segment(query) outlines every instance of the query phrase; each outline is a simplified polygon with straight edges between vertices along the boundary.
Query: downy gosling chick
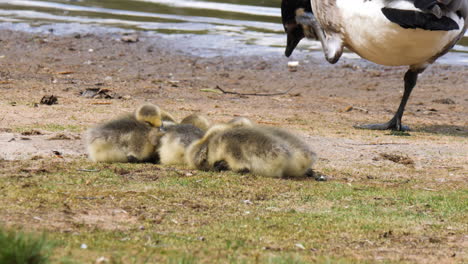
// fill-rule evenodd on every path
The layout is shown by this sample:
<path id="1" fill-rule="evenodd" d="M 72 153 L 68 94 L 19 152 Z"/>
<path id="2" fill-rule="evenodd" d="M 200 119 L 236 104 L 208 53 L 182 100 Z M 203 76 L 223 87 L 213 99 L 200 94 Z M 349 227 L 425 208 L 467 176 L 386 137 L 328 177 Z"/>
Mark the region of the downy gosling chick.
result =
<path id="1" fill-rule="evenodd" d="M 317 160 L 317 156 L 315 152 L 314 153 L 308 144 L 307 144 L 297 136 L 284 129 L 275 127 L 263 126 L 259 126 L 259 130 L 260 129 L 273 136 L 278 138 L 288 144 L 292 154 L 294 160 L 296 160 L 296 166 L 290 169 L 298 169 L 302 172 L 303 168 L 308 166 L 305 173 L 305 176 L 312 177 L 319 181 L 325 180 L 325 176 L 314 173 L 312 166 Z"/>
<path id="2" fill-rule="evenodd" d="M 308 144 L 304 142 L 297 136 L 284 129 L 275 127 L 267 126 L 261 126 L 257 125 L 249 119 L 244 117 L 236 117 L 227 123 L 231 125 L 237 127 L 243 126 L 244 127 L 251 127 L 255 126 L 265 132 L 277 137 L 287 143 L 291 149 L 294 157 L 297 159 L 297 164 L 303 163 L 302 167 L 303 166 L 310 165 L 310 168 L 307 169 L 305 175 L 309 177 L 314 177 L 317 181 L 322 181 L 326 180 L 326 176 L 317 174 L 313 171 L 312 166 L 317 160 L 316 154 L 312 151 Z M 312 163 L 309 162 L 312 158 Z M 295 167 L 301 167 L 300 165 Z"/>
<path id="3" fill-rule="evenodd" d="M 162 109 L 161 110 L 161 118 L 163 125 L 164 126 L 168 126 L 177 124 L 177 122 L 175 118 L 168 112 Z"/>
<path id="4" fill-rule="evenodd" d="M 308 176 L 317 178 L 312 168 L 313 163 L 317 160 L 316 154 L 312 151 L 310 147 L 297 136 L 284 129 L 275 127 L 267 126 L 263 126 L 257 125 L 249 119 L 244 117 L 236 117 L 227 123 L 237 127 L 243 126 L 244 127 L 251 127 L 256 126 L 256 128 L 261 130 L 266 133 L 278 138 L 288 144 L 293 156 L 296 161 L 296 166 L 291 169 L 300 168 L 309 165 L 310 167 L 306 171 L 305 175 Z"/>
<path id="5" fill-rule="evenodd" d="M 185 150 L 192 142 L 201 138 L 210 125 L 209 121 L 204 116 L 197 114 L 193 114 L 186 117 L 178 124 L 173 120 L 175 122 L 168 123 L 164 122 L 164 129 L 155 133 L 151 133 L 150 140 L 153 144 L 157 146 L 156 157 L 159 163 L 166 165 L 185 164 Z"/>
<path id="6" fill-rule="evenodd" d="M 152 138 L 152 142 L 158 141 L 157 154 L 159 157 L 159 163 L 166 165 L 185 164 L 185 152 L 188 146 L 193 142 L 203 137 L 204 131 L 197 127 L 191 124 L 178 124 L 170 126 L 166 127 L 163 132 L 159 132 L 157 136 L 159 139 L 153 140 Z"/>
<path id="7" fill-rule="evenodd" d="M 206 170 L 232 170 L 238 172 L 249 172 L 258 175 L 270 177 L 300 177 L 305 176 L 315 160 L 315 155 L 311 152 L 298 151 L 297 146 L 292 143 L 282 139 L 274 133 L 258 126 L 234 126 L 228 123 L 213 126 L 208 130 L 203 138 L 191 144 L 188 148 L 186 154 L 186 160 L 190 167 Z M 278 132 L 279 135 L 284 132 Z"/>
<path id="8" fill-rule="evenodd" d="M 149 136 L 159 130 L 162 125 L 161 112 L 158 106 L 150 104 L 145 104 L 137 108 L 134 114 L 129 114 L 99 125 L 88 130 L 86 135 L 87 141 L 87 147 L 90 159 L 96 162 L 139 162 L 154 161 L 155 157 L 155 152 L 156 146 L 151 141 Z"/>
<path id="9" fill-rule="evenodd" d="M 198 128 L 203 131 L 207 131 L 211 124 L 209 120 L 204 116 L 199 114 L 191 114 L 183 119 L 180 123 L 181 124 L 190 124 Z"/>
<path id="10" fill-rule="evenodd" d="M 243 117 L 238 117 L 234 118 L 227 123 L 229 125 L 232 127 L 252 127 L 256 124 L 254 122 L 247 118 Z"/>

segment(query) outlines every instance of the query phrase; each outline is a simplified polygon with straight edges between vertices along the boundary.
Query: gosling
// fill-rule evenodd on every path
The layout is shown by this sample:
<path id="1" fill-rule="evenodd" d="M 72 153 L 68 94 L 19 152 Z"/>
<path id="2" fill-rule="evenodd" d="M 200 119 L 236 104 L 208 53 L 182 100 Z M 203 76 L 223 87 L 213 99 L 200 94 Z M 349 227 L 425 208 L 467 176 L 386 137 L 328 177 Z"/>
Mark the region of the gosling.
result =
<path id="1" fill-rule="evenodd" d="M 157 162 L 166 165 L 170 165 L 185 164 L 185 150 L 192 142 L 201 138 L 210 125 L 210 122 L 204 116 L 197 114 L 193 114 L 186 117 L 178 124 L 174 119 L 166 123 L 163 116 L 164 129 L 155 133 L 151 133 L 150 140 L 156 146 L 156 158 Z"/>
<path id="2" fill-rule="evenodd" d="M 251 127 L 255 126 L 259 129 L 263 130 L 264 132 L 277 137 L 287 143 L 293 152 L 293 156 L 297 157 L 297 161 L 307 164 L 309 163 L 309 159 L 312 158 L 313 160 L 312 165 L 316 162 L 317 158 L 316 154 L 311 150 L 309 146 L 300 139 L 300 138 L 281 128 L 266 126 L 259 126 L 249 119 L 244 117 L 236 117 L 227 123 L 235 127 Z M 305 175 L 309 177 L 313 177 L 317 180 L 322 181 L 325 179 L 323 175 L 319 175 L 315 173 L 311 167 L 306 171 Z"/>
<path id="3" fill-rule="evenodd" d="M 249 172 L 261 176 L 282 178 L 299 177 L 305 177 L 315 160 L 315 154 L 311 151 L 299 151 L 294 144 L 275 135 L 275 133 L 264 128 L 255 126 L 235 126 L 228 124 L 215 125 L 208 130 L 203 138 L 191 144 L 186 151 L 186 159 L 189 166 L 203 170 L 232 170 L 236 172 L 245 173 Z M 292 134 L 287 137 L 294 137 Z M 298 138 L 296 142 L 301 142 Z M 278 132 L 279 135 L 284 132 Z"/>
<path id="4" fill-rule="evenodd" d="M 156 147 L 149 137 L 156 133 L 162 127 L 163 123 L 161 116 L 161 111 L 158 106 L 150 104 L 145 104 L 137 108 L 134 114 L 129 114 L 108 122 L 99 125 L 88 130 L 86 135 L 87 141 L 87 147 L 90 159 L 95 162 L 155 162 L 155 153 Z"/>
<path id="5" fill-rule="evenodd" d="M 183 119 L 180 123 L 181 124 L 189 124 L 194 126 L 200 129 L 201 130 L 206 132 L 211 125 L 210 121 L 205 117 L 203 115 L 197 114 L 191 114 Z"/>
<path id="6" fill-rule="evenodd" d="M 259 129 L 263 130 L 265 134 L 266 132 L 273 136 L 277 137 L 287 143 L 293 152 L 293 156 L 296 157 L 298 162 L 309 163 L 309 159 L 312 158 L 313 160 L 312 165 L 317 159 L 316 154 L 311 150 L 309 146 L 305 143 L 298 137 L 285 130 L 281 128 L 265 126 L 259 126 L 249 119 L 244 117 L 236 117 L 227 123 L 235 127 L 251 127 L 255 126 Z M 317 178 L 311 166 L 306 172 L 306 176 Z"/>
<path id="7" fill-rule="evenodd" d="M 157 153 L 160 163 L 164 165 L 178 165 L 185 163 L 185 152 L 188 146 L 193 142 L 202 138 L 204 134 L 204 131 L 197 127 L 191 124 L 177 124 L 165 128 L 164 132 L 161 132 L 157 134 L 158 139 L 151 139 L 152 142 L 158 141 Z"/>
<path id="8" fill-rule="evenodd" d="M 175 118 L 168 112 L 162 109 L 161 110 L 161 119 L 164 127 L 167 126 L 173 125 L 177 124 L 177 122 Z"/>
<path id="9" fill-rule="evenodd" d="M 305 175 L 311 177 L 316 177 L 312 168 L 312 166 L 317 160 L 317 156 L 315 152 L 311 150 L 308 144 L 307 144 L 298 137 L 296 135 L 292 134 L 288 131 L 281 128 L 273 127 L 261 126 L 260 129 L 280 139 L 288 145 L 292 152 L 292 155 L 298 164 L 302 165 L 298 167 L 301 167 L 309 165 L 309 168 L 307 168 Z M 309 161 L 312 160 L 312 162 Z"/>

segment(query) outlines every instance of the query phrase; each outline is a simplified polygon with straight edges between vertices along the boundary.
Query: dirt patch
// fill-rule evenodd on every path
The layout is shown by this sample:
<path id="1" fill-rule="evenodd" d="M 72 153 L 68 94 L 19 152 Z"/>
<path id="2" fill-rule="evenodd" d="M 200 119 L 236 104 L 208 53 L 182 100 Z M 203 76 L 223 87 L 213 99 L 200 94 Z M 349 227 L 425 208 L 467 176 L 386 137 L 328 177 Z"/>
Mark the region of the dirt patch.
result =
<path id="1" fill-rule="evenodd" d="M 116 209 L 96 210 L 92 210 L 83 212 L 73 215 L 72 218 L 75 224 L 82 224 L 94 228 L 98 228 L 104 230 L 127 230 L 134 227 L 137 222 L 137 218 L 130 215 L 126 210 L 120 209 L 114 208 Z"/>
<path id="2" fill-rule="evenodd" d="M 85 155 L 85 148 L 84 143 L 77 135 L 73 136 L 63 136 L 63 134 L 47 133 L 47 134 L 25 137 L 19 135 L 21 134 L 13 133 L 0 133 L 0 158 L 5 160 L 28 159 L 42 157 L 51 157 L 56 156 L 56 153 L 60 153 L 60 155 L 71 156 Z"/>
<path id="3" fill-rule="evenodd" d="M 58 98 L 56 96 L 52 95 L 46 95 L 42 97 L 40 101 L 40 104 L 47 105 L 59 104 L 58 103 Z"/>
<path id="4" fill-rule="evenodd" d="M 380 152 L 380 157 L 384 159 L 389 160 L 393 162 L 409 166 L 414 166 L 414 162 L 410 157 L 402 155 L 397 154 L 381 153 Z"/>

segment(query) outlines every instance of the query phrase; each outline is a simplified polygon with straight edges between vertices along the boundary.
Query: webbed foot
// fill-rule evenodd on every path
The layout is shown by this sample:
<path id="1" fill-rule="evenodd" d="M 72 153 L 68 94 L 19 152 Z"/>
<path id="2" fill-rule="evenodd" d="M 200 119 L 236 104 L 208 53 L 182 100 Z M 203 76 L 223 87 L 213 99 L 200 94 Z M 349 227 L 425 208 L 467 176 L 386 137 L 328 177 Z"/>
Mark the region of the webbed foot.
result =
<path id="1" fill-rule="evenodd" d="M 327 181 L 328 179 L 328 177 L 327 176 L 320 173 L 314 171 L 310 168 L 306 170 L 305 177 L 309 177 L 313 178 L 317 181 Z"/>
<path id="2" fill-rule="evenodd" d="M 388 130 L 405 131 L 409 131 L 410 129 L 409 127 L 401 124 L 401 120 L 397 121 L 394 119 L 391 120 L 385 123 L 369 124 L 355 125 L 354 128 L 362 129 L 377 130 Z"/>
<path id="3" fill-rule="evenodd" d="M 237 173 L 242 174 L 246 174 L 250 173 L 250 170 L 246 168 L 242 169 L 238 171 L 237 172 Z"/>
<path id="4" fill-rule="evenodd" d="M 227 162 L 223 160 L 219 160 L 221 161 L 216 161 L 213 165 L 214 170 L 217 171 L 223 171 L 230 170 L 230 168 Z"/>
<path id="5" fill-rule="evenodd" d="M 127 157 L 127 161 L 130 163 L 136 163 L 140 162 L 136 157 L 132 155 L 128 155 Z"/>

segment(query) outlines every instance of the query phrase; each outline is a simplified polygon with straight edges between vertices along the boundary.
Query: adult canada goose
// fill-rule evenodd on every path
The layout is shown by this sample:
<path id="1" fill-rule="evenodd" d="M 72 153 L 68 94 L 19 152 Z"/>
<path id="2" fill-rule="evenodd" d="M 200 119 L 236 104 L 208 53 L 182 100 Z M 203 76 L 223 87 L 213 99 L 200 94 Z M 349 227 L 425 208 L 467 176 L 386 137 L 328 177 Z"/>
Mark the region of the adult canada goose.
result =
<path id="1" fill-rule="evenodd" d="M 150 161 L 155 162 L 156 157 L 155 155 L 156 145 L 150 140 L 153 134 L 157 133 L 162 125 L 161 110 L 156 105 L 146 104 L 141 106 L 132 114 L 125 115 L 121 117 L 99 125 L 88 130 L 86 135 L 87 141 L 87 147 L 90 159 L 96 162 L 141 162 Z"/>
<path id="2" fill-rule="evenodd" d="M 212 126 L 206 133 L 203 138 L 192 143 L 188 148 L 186 152 L 186 160 L 190 167 L 205 170 L 232 170 L 238 172 L 249 172 L 257 175 L 271 177 L 299 177 L 306 176 L 315 160 L 315 155 L 311 152 L 305 152 L 297 151 L 294 146 L 262 128 L 255 126 L 238 126 L 229 123 Z"/>
<path id="3" fill-rule="evenodd" d="M 422 72 L 439 57 L 445 54 L 463 37 L 468 25 L 468 0 L 310 0 L 282 0 L 282 20 L 287 36 L 287 45 L 285 55 L 289 57 L 296 46 L 303 37 L 316 38 L 321 42 L 327 62 L 336 63 L 339 59 L 345 47 L 372 62 L 389 66 L 410 66 L 404 77 L 404 93 L 398 109 L 392 119 L 386 123 L 355 126 L 361 128 L 382 130 L 384 129 L 405 130 L 409 128 L 402 125 L 401 121 L 407 101 L 417 81 L 418 75 Z"/>

